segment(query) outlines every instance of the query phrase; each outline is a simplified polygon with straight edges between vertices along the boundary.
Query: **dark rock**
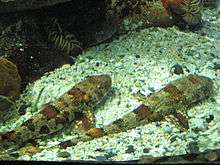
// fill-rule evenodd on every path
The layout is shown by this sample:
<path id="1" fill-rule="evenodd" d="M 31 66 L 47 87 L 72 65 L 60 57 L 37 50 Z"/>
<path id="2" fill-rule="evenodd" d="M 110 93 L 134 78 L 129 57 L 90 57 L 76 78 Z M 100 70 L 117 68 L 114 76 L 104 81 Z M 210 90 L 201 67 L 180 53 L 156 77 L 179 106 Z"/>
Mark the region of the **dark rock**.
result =
<path id="1" fill-rule="evenodd" d="M 0 58 L 0 95 L 6 96 L 14 101 L 20 94 L 21 78 L 18 72 L 17 66 L 11 61 L 4 58 Z"/>
<path id="2" fill-rule="evenodd" d="M 127 148 L 128 149 L 124 152 L 127 153 L 131 153 L 135 151 L 134 146 L 132 145 L 128 145 Z"/>
<path id="3" fill-rule="evenodd" d="M 212 162 L 216 161 L 220 159 L 220 151 L 218 150 L 214 151 L 208 151 L 204 156 L 204 158 L 210 162 Z"/>
<path id="4" fill-rule="evenodd" d="M 11 154 L 10 152 L 10 156 L 17 159 L 19 157 L 19 153 L 17 152 L 12 152 Z"/>
<path id="5" fill-rule="evenodd" d="M 65 151 L 61 152 L 59 152 L 58 155 L 59 157 L 66 158 L 70 157 L 71 155 L 69 152 Z"/>
<path id="6" fill-rule="evenodd" d="M 155 124 L 156 127 L 161 127 L 160 122 L 158 121 L 156 121 Z"/>
<path id="7" fill-rule="evenodd" d="M 97 148 L 97 149 L 94 150 L 100 152 L 101 152 L 105 151 L 101 148 Z"/>
<path id="8" fill-rule="evenodd" d="M 108 159 L 117 155 L 117 153 L 116 153 L 111 149 L 112 150 L 107 150 L 107 153 L 103 155 Z"/>
<path id="9" fill-rule="evenodd" d="M 53 70 L 58 67 L 60 67 L 65 64 L 71 64 L 71 59 L 69 56 L 65 56 L 64 54 L 65 53 L 60 50 L 52 48 L 42 45 L 32 45 L 24 48 L 24 51 L 20 51 L 19 49 L 15 48 L 13 51 L 7 52 L 8 56 L 7 59 L 11 61 L 16 64 L 17 68 L 22 80 L 21 85 L 22 83 L 22 89 L 24 89 L 26 85 L 30 82 L 32 82 L 38 79 L 45 73 Z"/>
<path id="10" fill-rule="evenodd" d="M 125 57 L 125 55 L 124 54 L 120 54 L 119 56 L 121 59 Z"/>
<path id="11" fill-rule="evenodd" d="M 45 43 L 45 39 L 46 34 L 43 33 L 43 29 L 40 28 L 44 25 L 42 20 L 40 24 L 38 19 L 30 13 L 27 13 L 26 16 L 20 16 L 17 18 L 13 18 L 12 13 L 8 19 L 9 20 L 13 20 L 8 26 L 5 22 L 6 26 L 7 27 L 3 27 L 4 31 L 1 35 L 0 40 L 0 49 L 1 47 L 5 58 L 16 66 L 21 79 L 20 82 L 21 86 L 21 90 L 24 89 L 27 84 L 34 81 L 38 79 L 45 73 L 53 70 L 56 68 L 60 67 L 65 64 L 73 64 L 73 59 L 69 56 L 63 51 Z M 0 19 L 5 18 L 3 15 Z M 19 84 L 15 80 L 14 83 Z M 15 74 L 12 72 L 12 77 Z M 11 64 L 11 70 L 13 65 Z M 7 21 L 5 19 L 3 22 Z"/>
<path id="12" fill-rule="evenodd" d="M 124 140 L 121 139 L 117 140 L 117 142 L 118 144 L 123 143 L 126 141 Z"/>
<path id="13" fill-rule="evenodd" d="M 38 9 L 42 7 L 56 5 L 54 4 L 62 3 L 70 1 L 71 0 L 46 0 L 38 2 L 40 1 L 38 0 L 0 0 L 0 13 L 15 12 L 13 11 L 29 10 Z"/>
<path id="14" fill-rule="evenodd" d="M 20 115 L 24 115 L 26 113 L 26 109 L 32 105 L 28 105 L 24 103 L 25 104 L 23 104 L 18 108 L 18 112 Z"/>
<path id="15" fill-rule="evenodd" d="M 75 145 L 77 144 L 70 140 L 66 140 L 68 141 L 64 141 L 60 143 L 59 144 L 60 148 L 65 149 L 68 147 L 70 147 Z"/>
<path id="16" fill-rule="evenodd" d="M 8 119 L 8 117 L 10 117 L 11 112 L 10 110 L 14 104 L 15 103 L 11 101 L 11 100 L 4 96 L 0 95 L 0 122 L 4 121 Z"/>
<path id="17" fill-rule="evenodd" d="M 187 147 L 189 151 L 189 153 L 198 153 L 199 151 L 199 147 L 197 141 L 192 141 L 188 143 Z"/>
<path id="18" fill-rule="evenodd" d="M 144 148 L 143 151 L 143 153 L 149 153 L 150 149 L 148 148 Z"/>
<path id="19" fill-rule="evenodd" d="M 134 57 L 139 58 L 140 58 L 140 55 L 137 55 Z"/>
<path id="20" fill-rule="evenodd" d="M 206 119 L 207 123 L 210 123 L 214 118 L 214 116 L 213 115 L 209 115 Z"/>
<path id="21" fill-rule="evenodd" d="M 98 63 L 97 61 L 95 65 L 98 67 L 100 65 L 99 61 Z"/>
<path id="22" fill-rule="evenodd" d="M 171 143 L 175 141 L 176 141 L 176 140 L 178 136 L 176 135 L 172 136 L 170 139 Z"/>
<path id="23" fill-rule="evenodd" d="M 2 110 L 9 109 L 13 104 L 14 106 L 14 103 L 6 97 L 1 95 L 0 96 L 0 106 L 1 110 L 0 111 Z"/>
<path id="24" fill-rule="evenodd" d="M 173 73 L 179 75 L 180 74 L 184 74 L 183 67 L 181 65 L 177 64 L 176 63 L 173 67 L 172 65 Z"/>
<path id="25" fill-rule="evenodd" d="M 158 144 L 154 147 L 158 148 L 160 145 Z"/>
<path id="26" fill-rule="evenodd" d="M 218 5 L 219 1 L 217 0 L 204 0 L 203 3 L 203 4 L 205 7 L 214 8 L 218 7 Z"/>
<path id="27" fill-rule="evenodd" d="M 213 69 L 215 70 L 219 70 L 220 68 L 220 63 L 214 63 Z"/>

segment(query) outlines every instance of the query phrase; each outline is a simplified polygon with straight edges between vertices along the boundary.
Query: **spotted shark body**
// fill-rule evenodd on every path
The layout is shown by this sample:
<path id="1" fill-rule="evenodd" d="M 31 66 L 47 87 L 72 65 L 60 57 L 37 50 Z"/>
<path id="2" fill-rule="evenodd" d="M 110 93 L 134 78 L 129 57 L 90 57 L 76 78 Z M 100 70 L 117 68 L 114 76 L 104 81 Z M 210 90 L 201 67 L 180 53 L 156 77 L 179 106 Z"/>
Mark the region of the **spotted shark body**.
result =
<path id="1" fill-rule="evenodd" d="M 99 137 L 110 134 L 115 133 L 123 132 L 154 121 L 160 121 L 164 119 L 173 122 L 178 125 L 180 129 L 184 130 L 188 130 L 188 120 L 186 111 L 193 105 L 207 98 L 212 94 L 213 90 L 213 83 L 211 79 L 207 77 L 195 75 L 191 75 L 175 80 L 167 85 L 161 90 L 150 95 L 146 97 L 141 97 L 140 100 L 142 103 L 141 105 L 126 115 L 110 124 L 105 126 L 102 128 L 91 128 L 88 132 L 89 136 Z M 99 135 L 96 135 L 98 131 Z"/>
<path id="2" fill-rule="evenodd" d="M 75 129 L 79 129 L 87 130 L 94 125 L 93 109 L 97 105 L 104 99 L 108 92 L 111 88 L 111 78 L 107 75 L 98 75 L 89 77 L 83 81 L 81 81 L 59 98 L 53 102 L 45 105 L 43 107 L 38 113 L 29 119 L 21 125 L 17 126 L 14 130 L 7 132 L 1 133 L 1 144 L 9 142 L 13 142 L 17 144 L 21 144 L 31 139 L 34 139 L 48 135 L 58 131 L 72 124 L 74 125 Z"/>
<path id="3" fill-rule="evenodd" d="M 10 132 L 2 133 L 1 137 L 3 141 L 13 141 L 17 143 L 24 142 L 30 139 L 34 139 L 39 137 L 46 136 L 68 126 L 73 125 L 72 129 L 81 134 L 80 138 L 75 138 L 59 143 L 63 146 L 67 146 L 79 142 L 87 141 L 104 136 L 129 130 L 148 123 L 156 121 L 160 121 L 167 118 L 173 121 L 185 130 L 188 129 L 188 120 L 186 112 L 191 106 L 209 97 L 213 92 L 213 83 L 211 79 L 207 77 L 195 75 L 190 75 L 174 81 L 167 85 L 159 91 L 148 96 L 140 97 L 139 99 L 142 103 L 141 105 L 121 118 L 101 128 L 95 127 L 95 123 L 93 115 L 93 110 L 96 105 L 103 101 L 108 92 L 111 88 L 111 78 L 106 75 L 101 75 L 99 76 L 93 76 L 79 83 L 55 101 L 45 106 L 38 114 Z"/>

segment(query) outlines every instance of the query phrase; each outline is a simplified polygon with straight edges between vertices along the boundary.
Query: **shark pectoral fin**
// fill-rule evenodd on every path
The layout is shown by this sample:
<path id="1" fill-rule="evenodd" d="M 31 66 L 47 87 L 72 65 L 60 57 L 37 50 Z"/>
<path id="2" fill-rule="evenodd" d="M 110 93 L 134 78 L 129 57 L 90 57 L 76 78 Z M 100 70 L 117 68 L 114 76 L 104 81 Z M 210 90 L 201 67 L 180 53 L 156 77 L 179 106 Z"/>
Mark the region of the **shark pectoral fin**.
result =
<path id="1" fill-rule="evenodd" d="M 188 118 L 187 114 L 182 112 L 180 113 L 181 112 L 176 112 L 174 113 L 169 115 L 165 117 L 165 120 L 172 123 L 180 129 L 180 130 L 185 131 L 189 129 Z"/>
<path id="2" fill-rule="evenodd" d="M 90 124 L 86 127 L 92 128 L 90 127 L 95 127 L 95 117 L 93 109 L 89 108 L 85 108 L 87 109 L 83 110 L 83 116 L 82 120 L 85 124 L 87 123 Z"/>
<path id="3" fill-rule="evenodd" d="M 75 118 L 75 128 L 73 129 L 78 129 L 84 132 L 85 131 L 89 130 L 90 128 L 95 127 L 95 118 L 93 113 L 91 109 L 87 108 L 83 110 L 81 111 L 83 112 L 77 112 Z"/>

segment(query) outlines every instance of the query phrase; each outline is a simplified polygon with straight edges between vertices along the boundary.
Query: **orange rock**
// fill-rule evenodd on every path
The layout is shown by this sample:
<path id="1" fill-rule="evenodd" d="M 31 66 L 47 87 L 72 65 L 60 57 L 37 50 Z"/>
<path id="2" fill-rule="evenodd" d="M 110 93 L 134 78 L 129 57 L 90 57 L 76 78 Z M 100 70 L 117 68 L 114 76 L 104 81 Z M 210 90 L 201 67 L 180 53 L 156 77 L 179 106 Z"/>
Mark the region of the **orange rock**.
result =
<path id="1" fill-rule="evenodd" d="M 171 11 L 169 12 L 174 12 L 176 14 L 183 14 L 184 12 L 182 8 L 183 2 L 183 0 L 162 0 L 160 1 L 164 4 L 163 5 L 166 9 L 167 10 Z"/>
<path id="2" fill-rule="evenodd" d="M 165 9 L 175 18 L 176 16 L 176 19 L 181 19 L 186 23 L 189 25 L 196 25 L 201 22 L 201 18 L 202 2 L 201 0 L 161 0 Z"/>
<path id="3" fill-rule="evenodd" d="M 31 145 L 26 145 L 26 146 L 21 148 L 20 151 L 22 154 L 26 154 L 33 155 L 40 152 L 41 151 L 39 147 Z"/>
<path id="4" fill-rule="evenodd" d="M 87 135 L 88 135 L 94 138 L 98 138 L 104 136 L 104 133 L 102 129 L 100 128 L 92 128 L 87 131 Z"/>
<path id="5" fill-rule="evenodd" d="M 4 58 L 0 58 L 0 95 L 6 96 L 13 100 L 16 99 L 17 96 L 19 96 L 20 92 L 21 79 L 17 69 L 16 65 L 15 65 L 11 62 Z"/>
<path id="6" fill-rule="evenodd" d="M 15 131 L 11 131 L 4 133 L 0 133 L 2 139 L 15 139 L 16 138 L 16 134 Z"/>

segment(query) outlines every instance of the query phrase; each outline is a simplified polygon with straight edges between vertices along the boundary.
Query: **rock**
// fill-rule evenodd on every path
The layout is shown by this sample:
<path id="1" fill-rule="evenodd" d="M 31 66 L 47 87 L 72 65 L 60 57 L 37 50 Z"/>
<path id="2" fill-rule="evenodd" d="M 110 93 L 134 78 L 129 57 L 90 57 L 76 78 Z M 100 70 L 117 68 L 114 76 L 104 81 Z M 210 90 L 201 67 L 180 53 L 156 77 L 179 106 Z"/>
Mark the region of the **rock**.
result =
<path id="1" fill-rule="evenodd" d="M 214 8 L 216 8 L 217 7 L 219 2 L 217 1 L 219 0 L 203 0 L 203 3 L 205 7 Z"/>
<path id="2" fill-rule="evenodd" d="M 107 153 L 103 155 L 107 158 L 105 159 L 109 159 L 117 155 L 118 154 L 111 150 L 109 151 L 107 151 Z"/>
<path id="3" fill-rule="evenodd" d="M 212 150 L 208 151 L 205 155 L 204 153 L 204 158 L 210 162 L 216 161 L 220 159 L 220 151 L 218 150 L 210 151 Z"/>
<path id="4" fill-rule="evenodd" d="M 20 95 L 20 91 L 21 79 L 17 69 L 16 65 L 4 58 L 0 58 L 0 95 L 2 95 L 7 97 L 10 99 L 14 100 Z"/>
<path id="5" fill-rule="evenodd" d="M 143 153 L 149 153 L 150 149 L 148 148 L 144 148 L 143 151 Z"/>
<path id="6" fill-rule="evenodd" d="M 214 116 L 213 115 L 209 115 L 206 119 L 206 122 L 209 123 L 214 119 Z"/>
<path id="7" fill-rule="evenodd" d="M 10 113 L 8 113 L 10 108 L 14 105 L 14 102 L 13 102 L 6 97 L 1 95 L 0 96 L 0 122 L 2 122 L 6 120 L 7 120 L 10 115 Z"/>
<path id="8" fill-rule="evenodd" d="M 202 6 L 202 2 L 199 0 L 193 0 L 195 1 L 189 0 L 174 0 L 176 1 L 170 0 L 162 0 L 163 5 L 166 9 L 169 14 L 175 21 L 179 26 L 186 24 L 190 26 L 194 26 L 199 24 L 200 23 L 201 23 L 202 14 L 201 12 L 203 7 Z M 179 5 L 180 4 L 182 5 Z"/>
<path id="9" fill-rule="evenodd" d="M 128 17 L 126 17 L 130 22 L 137 23 L 141 22 L 143 23 L 139 26 L 150 27 L 154 26 L 167 27 L 171 26 L 175 23 L 173 21 L 160 1 L 152 1 L 154 2 L 148 1 L 139 1 L 137 5 L 137 2 L 135 1 L 130 4 L 130 2 L 127 2 L 128 7 L 126 8 L 129 8 Z M 121 10 L 123 11 L 123 7 Z"/>
<path id="10" fill-rule="evenodd" d="M 180 74 L 184 74 L 183 67 L 181 65 L 177 64 L 176 63 L 173 67 L 172 65 L 173 73 L 179 75 Z"/>
<path id="11" fill-rule="evenodd" d="M 64 142 L 59 143 L 60 148 L 65 149 L 68 147 L 70 147 L 76 145 L 77 143 L 72 142 L 74 141 L 68 140 L 66 141 L 62 141 Z"/>
<path id="12" fill-rule="evenodd" d="M 58 155 L 58 157 L 66 158 L 71 157 L 71 154 L 69 152 L 65 151 L 61 152 L 59 152 Z"/>
<path id="13" fill-rule="evenodd" d="M 0 0 L 0 13 L 15 12 L 13 11 L 29 10 L 38 9 L 47 6 L 51 6 L 60 3 L 62 3 L 67 2 L 72 0 L 46 0 L 42 1 L 36 0 Z"/>
<path id="14" fill-rule="evenodd" d="M 216 70 L 220 70 L 220 63 L 214 63 L 214 65 L 213 69 Z"/>
<path id="15" fill-rule="evenodd" d="M 20 152 L 22 155 L 25 154 L 33 155 L 40 152 L 41 150 L 39 147 L 31 145 L 27 145 L 27 146 L 21 148 L 20 151 Z"/>
<path id="16" fill-rule="evenodd" d="M 96 156 L 96 161 L 106 161 L 108 159 L 104 156 Z"/>
<path id="17" fill-rule="evenodd" d="M 199 151 L 199 147 L 197 141 L 192 141 L 187 144 L 187 148 L 189 151 L 189 153 L 198 153 Z"/>
<path id="18" fill-rule="evenodd" d="M 1 95 L 0 96 L 0 111 L 2 111 L 2 110 L 10 108 L 13 104 L 14 106 L 14 103 L 6 97 Z"/>
<path id="19" fill-rule="evenodd" d="M 3 33 L 0 38 L 0 47 L 3 51 L 0 55 L 0 57 L 3 53 L 5 58 L 15 64 L 17 68 L 22 81 L 21 82 L 21 90 L 23 90 L 28 83 L 36 80 L 40 78 L 44 73 L 49 72 L 65 64 L 73 64 L 74 61 L 73 58 L 65 54 L 62 50 L 49 46 L 43 41 L 41 32 L 39 32 L 40 26 L 39 26 L 35 17 L 30 15 L 18 20 L 10 25 L 8 30 Z"/>
<path id="20" fill-rule="evenodd" d="M 127 153 L 133 153 L 135 150 L 133 145 L 128 145 L 127 148 L 128 149 L 124 152 Z"/>

